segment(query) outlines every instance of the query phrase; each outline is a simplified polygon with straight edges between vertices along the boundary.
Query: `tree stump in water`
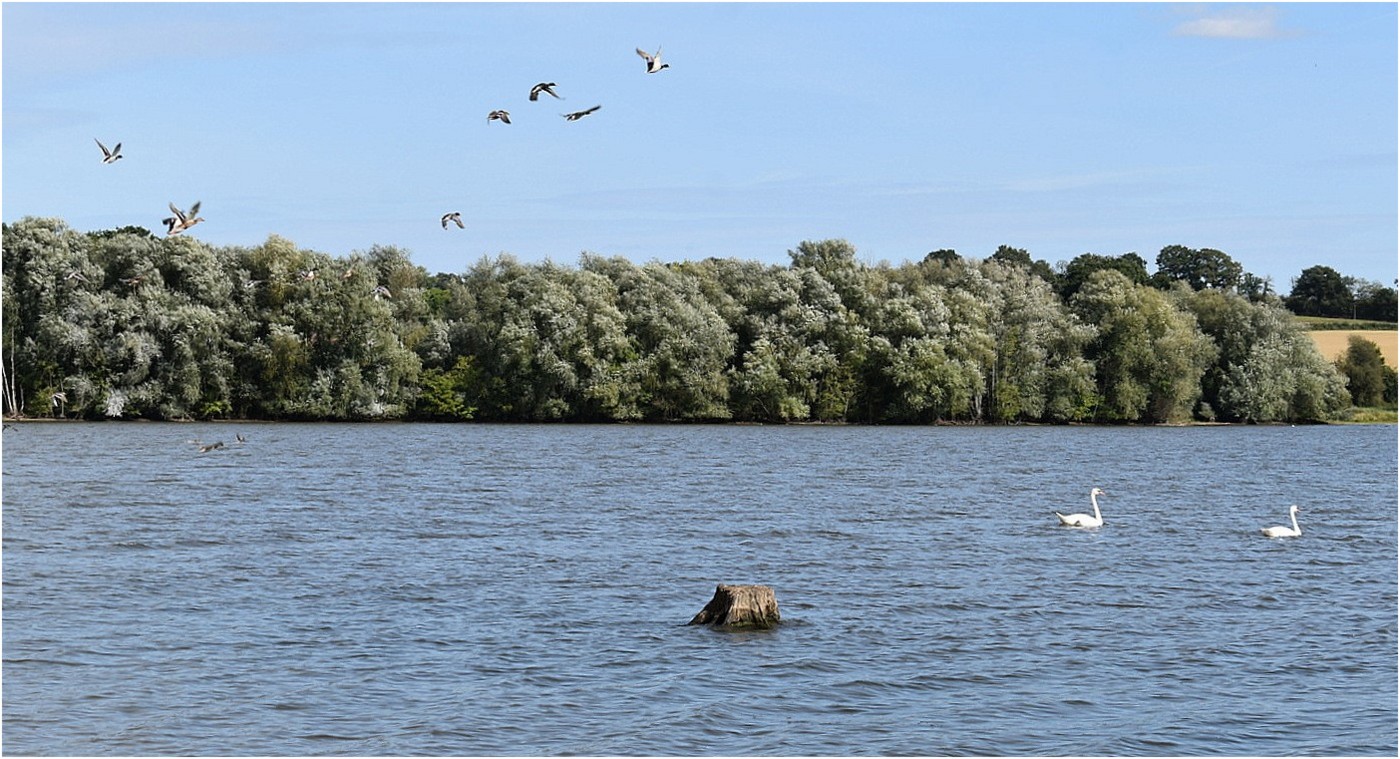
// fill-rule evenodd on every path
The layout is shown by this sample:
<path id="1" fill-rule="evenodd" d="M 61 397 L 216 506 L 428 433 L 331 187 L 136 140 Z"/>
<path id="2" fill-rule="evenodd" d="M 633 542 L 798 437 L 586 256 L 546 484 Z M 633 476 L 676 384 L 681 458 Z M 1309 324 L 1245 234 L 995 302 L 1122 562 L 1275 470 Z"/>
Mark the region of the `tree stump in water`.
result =
<path id="1" fill-rule="evenodd" d="M 687 624 L 707 624 L 720 627 L 737 628 L 749 627 L 768 628 L 777 625 L 781 619 L 773 588 L 762 585 L 729 585 L 719 584 L 711 601 Z"/>

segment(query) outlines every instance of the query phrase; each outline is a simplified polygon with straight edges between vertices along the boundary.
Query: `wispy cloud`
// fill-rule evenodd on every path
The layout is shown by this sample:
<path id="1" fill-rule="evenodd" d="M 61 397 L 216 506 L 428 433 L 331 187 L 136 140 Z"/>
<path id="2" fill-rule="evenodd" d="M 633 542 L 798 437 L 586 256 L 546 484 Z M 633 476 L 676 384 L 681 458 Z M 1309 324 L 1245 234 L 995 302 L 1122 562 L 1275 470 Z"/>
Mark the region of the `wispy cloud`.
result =
<path id="1" fill-rule="evenodd" d="M 1278 25 L 1278 10 L 1271 6 L 1234 6 L 1207 11 L 1205 14 L 1176 26 L 1173 33 L 1179 36 L 1240 39 L 1269 39 L 1290 36 L 1288 32 Z"/>

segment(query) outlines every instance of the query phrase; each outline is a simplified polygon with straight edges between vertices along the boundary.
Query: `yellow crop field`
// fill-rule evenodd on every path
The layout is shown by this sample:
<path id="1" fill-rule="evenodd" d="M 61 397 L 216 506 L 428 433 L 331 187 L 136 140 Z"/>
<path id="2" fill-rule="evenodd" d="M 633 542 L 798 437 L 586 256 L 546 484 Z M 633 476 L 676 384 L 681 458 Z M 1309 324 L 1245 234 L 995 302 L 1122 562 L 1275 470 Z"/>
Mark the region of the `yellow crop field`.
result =
<path id="1" fill-rule="evenodd" d="M 1323 330 L 1306 333 L 1312 338 L 1322 354 L 1329 360 L 1334 361 L 1342 356 L 1347 349 L 1349 336 L 1356 335 L 1371 341 L 1379 346 L 1386 365 L 1393 368 L 1397 367 L 1397 337 L 1400 333 L 1393 330 Z"/>

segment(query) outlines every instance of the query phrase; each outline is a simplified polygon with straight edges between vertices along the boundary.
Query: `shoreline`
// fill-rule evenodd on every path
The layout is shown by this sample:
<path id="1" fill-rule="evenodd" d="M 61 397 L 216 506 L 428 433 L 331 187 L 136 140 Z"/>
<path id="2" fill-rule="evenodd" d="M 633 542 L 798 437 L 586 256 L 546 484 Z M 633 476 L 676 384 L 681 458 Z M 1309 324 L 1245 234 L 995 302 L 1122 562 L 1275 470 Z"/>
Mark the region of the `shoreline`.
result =
<path id="1" fill-rule="evenodd" d="M 1013 427 L 1169 428 L 1218 427 L 1282 427 L 1317 426 L 1395 425 L 1400 422 L 1400 415 L 1390 410 L 1390 419 L 1354 421 L 1343 420 L 1288 422 L 1235 422 L 1201 421 L 1153 423 L 1069 422 L 1061 424 L 1042 422 L 991 423 L 957 422 L 937 422 L 926 424 L 869 424 L 813 421 L 778 423 L 770 422 L 700 421 L 500 421 L 468 420 L 446 421 L 395 419 L 341 420 L 211 419 L 177 419 L 113 418 L 95 419 L 3 416 L 5 426 L 19 424 L 107 423 L 124 424 L 318 424 L 351 425 L 382 424 L 570 426 L 596 425 L 613 426 L 668 426 L 837 427 L 878 427 L 901 428 L 919 427 L 1008 428 Z"/>

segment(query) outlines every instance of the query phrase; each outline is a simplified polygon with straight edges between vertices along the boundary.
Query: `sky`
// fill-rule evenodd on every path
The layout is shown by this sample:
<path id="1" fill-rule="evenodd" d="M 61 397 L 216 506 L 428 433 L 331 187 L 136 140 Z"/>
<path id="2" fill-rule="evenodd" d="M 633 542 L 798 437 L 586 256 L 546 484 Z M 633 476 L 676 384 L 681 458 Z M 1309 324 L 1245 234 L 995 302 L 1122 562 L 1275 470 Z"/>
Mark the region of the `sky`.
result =
<path id="1" fill-rule="evenodd" d="M 462 272 L 486 255 L 574 265 L 582 252 L 646 262 L 729 257 L 783 265 L 802 240 L 846 239 L 867 263 L 916 261 L 940 248 L 983 259 L 1005 243 L 1053 264 L 1084 253 L 1141 255 L 1150 265 L 1166 245 L 1220 249 L 1285 294 L 1301 270 L 1318 264 L 1391 286 L 1397 275 L 1397 6 L 1393 3 L 1168 4 L 944 3 L 4 3 L 0 21 L 3 55 L 0 215 L 60 217 L 80 232 L 136 225 L 161 232 L 168 205 L 201 204 L 203 223 L 185 233 L 215 245 L 258 246 L 272 234 L 338 258 L 379 245 L 398 246 L 429 272 Z M 660 51 L 669 68 L 649 75 L 637 48 Z M 104 166 L 96 141 L 122 144 L 123 160 Z M 536 82 L 554 82 L 561 99 L 527 100 Z M 459 211 L 467 228 L 441 228 L 440 215 Z M 602 109 L 574 122 L 561 115 L 596 105 Z M 510 125 L 485 118 L 496 108 L 510 111 Z"/>

